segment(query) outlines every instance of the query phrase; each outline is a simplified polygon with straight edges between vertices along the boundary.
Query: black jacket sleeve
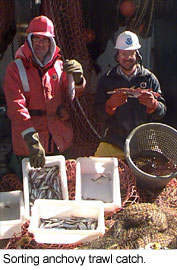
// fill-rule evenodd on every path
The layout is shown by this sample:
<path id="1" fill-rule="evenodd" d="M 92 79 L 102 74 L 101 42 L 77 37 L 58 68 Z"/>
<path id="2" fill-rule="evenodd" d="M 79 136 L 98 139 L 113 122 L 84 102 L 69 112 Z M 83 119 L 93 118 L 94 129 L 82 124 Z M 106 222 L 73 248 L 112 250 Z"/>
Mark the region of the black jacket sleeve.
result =
<path id="1" fill-rule="evenodd" d="M 150 82 L 152 86 L 153 87 L 149 87 L 152 88 L 152 91 L 159 94 L 160 95 L 155 98 L 158 100 L 158 106 L 156 110 L 151 115 L 152 120 L 158 120 L 162 119 L 165 115 L 167 110 L 165 99 L 164 100 L 163 94 L 161 90 L 159 82 L 155 75 L 152 72 L 151 74 L 151 78 Z"/>

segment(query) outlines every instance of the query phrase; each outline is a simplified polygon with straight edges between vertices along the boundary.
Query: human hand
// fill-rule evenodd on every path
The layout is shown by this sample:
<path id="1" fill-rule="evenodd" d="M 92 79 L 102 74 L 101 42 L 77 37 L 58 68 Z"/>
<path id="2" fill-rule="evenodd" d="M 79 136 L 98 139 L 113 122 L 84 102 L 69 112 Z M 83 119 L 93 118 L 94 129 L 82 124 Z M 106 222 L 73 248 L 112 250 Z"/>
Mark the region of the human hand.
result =
<path id="1" fill-rule="evenodd" d="M 127 94 L 125 93 L 127 92 L 122 91 L 118 91 L 118 92 L 114 94 L 107 100 L 106 105 L 106 110 L 108 113 L 109 114 L 113 114 L 115 112 L 116 108 L 126 103 L 128 98 Z"/>
<path id="2" fill-rule="evenodd" d="M 144 89 L 141 93 L 141 94 L 138 99 L 140 104 L 142 104 L 146 106 L 146 112 L 149 114 L 153 113 L 155 111 L 158 106 L 158 102 L 156 98 L 154 97 L 153 93 L 145 90 Z"/>
<path id="3" fill-rule="evenodd" d="M 122 105 L 127 102 L 127 100 L 128 96 L 127 96 L 126 92 L 122 91 L 119 92 L 118 90 L 118 92 L 114 94 L 107 100 L 107 104 L 112 108 L 114 108 Z"/>
<path id="4" fill-rule="evenodd" d="M 73 78 L 75 82 L 75 83 L 79 85 L 83 83 L 83 70 L 81 64 L 77 61 L 73 59 L 74 60 L 66 60 L 66 61 L 63 65 L 63 70 L 68 73 L 71 74 L 72 74 Z"/>
<path id="5" fill-rule="evenodd" d="M 45 163 L 45 151 L 41 144 L 39 140 L 39 136 L 37 132 L 30 132 L 24 136 L 24 140 L 25 140 L 28 146 L 29 150 L 29 159 L 31 167 L 37 168 L 42 167 L 40 168 L 44 167 Z"/>

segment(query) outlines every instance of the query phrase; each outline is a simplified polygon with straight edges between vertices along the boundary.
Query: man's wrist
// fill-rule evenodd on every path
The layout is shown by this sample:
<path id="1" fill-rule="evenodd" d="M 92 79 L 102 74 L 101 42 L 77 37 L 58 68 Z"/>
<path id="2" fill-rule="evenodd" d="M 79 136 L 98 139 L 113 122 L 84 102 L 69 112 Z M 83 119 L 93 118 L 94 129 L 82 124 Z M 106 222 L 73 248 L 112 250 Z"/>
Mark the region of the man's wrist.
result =
<path id="1" fill-rule="evenodd" d="M 118 107 L 113 106 L 115 107 L 113 107 L 106 103 L 105 110 L 106 108 L 106 112 L 110 115 L 113 115 L 115 112 L 117 108 Z"/>

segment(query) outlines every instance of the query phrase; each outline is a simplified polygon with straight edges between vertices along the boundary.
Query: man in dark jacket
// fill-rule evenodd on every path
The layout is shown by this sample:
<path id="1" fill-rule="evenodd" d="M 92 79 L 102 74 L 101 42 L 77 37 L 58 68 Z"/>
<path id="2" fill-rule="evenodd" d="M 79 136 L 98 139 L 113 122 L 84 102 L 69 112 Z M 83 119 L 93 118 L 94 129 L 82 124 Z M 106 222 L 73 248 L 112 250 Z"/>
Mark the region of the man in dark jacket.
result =
<path id="1" fill-rule="evenodd" d="M 124 154 L 123 150 L 125 141 L 130 132 L 136 127 L 142 124 L 155 121 L 158 121 L 164 117 L 166 113 L 166 107 L 164 98 L 163 98 L 159 83 L 154 74 L 142 66 L 141 61 L 141 56 L 138 50 L 141 46 L 138 39 L 137 35 L 129 31 L 125 31 L 118 36 L 115 47 L 117 50 L 115 58 L 118 63 L 115 67 L 100 78 L 94 104 L 94 110 L 98 120 L 104 123 L 105 130 L 100 143 L 94 156 L 113 156 L 124 159 Z"/>

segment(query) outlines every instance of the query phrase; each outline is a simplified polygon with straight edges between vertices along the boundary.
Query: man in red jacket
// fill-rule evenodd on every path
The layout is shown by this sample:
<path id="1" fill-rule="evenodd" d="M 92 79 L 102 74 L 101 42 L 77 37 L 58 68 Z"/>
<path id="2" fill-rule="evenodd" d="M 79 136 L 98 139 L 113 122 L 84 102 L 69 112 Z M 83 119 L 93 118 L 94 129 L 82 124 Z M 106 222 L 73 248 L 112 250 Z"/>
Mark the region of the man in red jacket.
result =
<path id="1" fill-rule="evenodd" d="M 63 96 L 67 94 L 68 88 L 68 74 L 72 74 L 75 85 L 75 95 L 78 96 L 84 91 L 85 81 L 81 64 L 75 60 L 70 60 L 64 63 L 60 58 L 59 49 L 56 45 L 54 38 L 54 27 L 52 21 L 45 16 L 40 16 L 32 19 L 27 29 L 28 35 L 24 44 L 17 50 L 14 61 L 9 64 L 7 68 L 4 83 L 4 89 L 7 105 L 7 112 L 12 124 L 12 132 L 13 150 L 16 161 L 20 164 L 23 157 L 29 156 L 31 166 L 36 167 L 43 167 L 45 163 L 45 155 L 60 154 L 66 155 L 72 144 L 73 132 L 69 119 L 69 114 L 63 106 Z"/>

